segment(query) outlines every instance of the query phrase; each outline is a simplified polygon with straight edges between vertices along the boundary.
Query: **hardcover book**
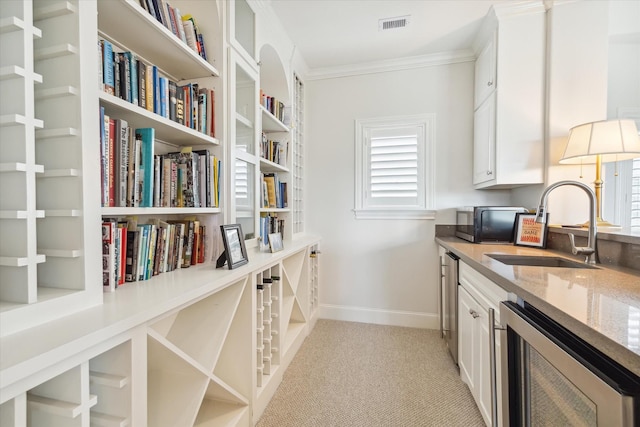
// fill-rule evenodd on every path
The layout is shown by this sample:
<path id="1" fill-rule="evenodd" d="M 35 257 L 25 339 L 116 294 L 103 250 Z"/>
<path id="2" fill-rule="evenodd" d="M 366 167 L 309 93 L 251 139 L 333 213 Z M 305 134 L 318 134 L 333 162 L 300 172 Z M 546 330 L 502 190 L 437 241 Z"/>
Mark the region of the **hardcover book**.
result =
<path id="1" fill-rule="evenodd" d="M 116 202 L 115 206 L 120 207 L 127 207 L 128 181 L 129 155 L 129 130 L 128 121 L 121 119 L 116 119 L 116 134 L 118 138 L 116 154 L 116 173 L 117 181 L 115 187 L 116 191 L 115 194 Z"/>
<path id="2" fill-rule="evenodd" d="M 136 138 L 141 139 L 141 161 L 140 176 L 142 192 L 141 192 L 140 207 L 153 207 L 154 183 L 153 170 L 154 172 L 154 150 L 155 130 L 152 128 L 140 128 L 135 130 Z"/>
<path id="3" fill-rule="evenodd" d="M 103 290 L 107 292 L 111 292 L 115 290 L 116 284 L 115 259 L 115 249 L 116 229 L 115 222 L 105 221 L 102 224 L 102 253 L 103 275 Z"/>
<path id="4" fill-rule="evenodd" d="M 150 225 L 147 224 L 137 225 L 139 232 L 139 240 L 138 257 L 137 276 L 137 280 L 140 281 L 145 280 L 147 265 L 149 242 L 150 229 Z"/>
<path id="5" fill-rule="evenodd" d="M 176 99 L 177 93 L 177 84 L 169 79 L 168 83 L 169 91 L 169 119 L 176 122 L 176 113 L 177 97 Z"/>
<path id="6" fill-rule="evenodd" d="M 130 95 L 130 100 L 133 104 L 138 105 L 139 101 L 138 69 L 137 62 L 138 62 L 134 53 L 128 51 L 123 53 L 127 61 L 129 70 L 128 76 Z"/>
<path id="7" fill-rule="evenodd" d="M 108 206 L 108 148 L 109 116 L 105 114 L 104 107 L 100 107 L 100 112 L 101 118 L 100 122 L 101 132 L 100 148 L 101 152 L 101 205 L 104 207 Z"/>
<path id="8" fill-rule="evenodd" d="M 116 155 L 116 138 L 117 140 L 116 132 L 115 119 L 109 118 L 108 127 L 109 131 L 108 138 L 108 195 L 109 197 L 107 206 L 111 207 L 115 207 L 115 193 L 116 165 L 115 161 Z"/>
<path id="9" fill-rule="evenodd" d="M 153 71 L 154 67 L 151 65 L 146 65 L 145 82 L 146 90 L 146 109 L 149 111 L 154 112 L 154 82 Z"/>
<path id="10" fill-rule="evenodd" d="M 127 248 L 126 255 L 125 278 L 125 282 L 131 282 L 136 281 L 137 275 L 136 276 L 137 271 L 138 255 L 138 242 L 139 230 L 127 229 Z"/>
<path id="11" fill-rule="evenodd" d="M 174 121 L 184 125 L 185 118 L 184 111 L 185 113 L 184 94 L 184 90 L 182 86 L 178 86 L 176 89 L 176 113 Z"/>
<path id="12" fill-rule="evenodd" d="M 117 270 L 117 287 L 121 286 L 125 283 L 126 267 L 126 252 L 128 249 L 127 240 L 127 236 L 128 226 L 127 222 L 118 222 L 117 225 Z"/>
<path id="13" fill-rule="evenodd" d="M 113 65 L 113 45 L 109 41 L 105 40 L 101 40 L 103 47 L 103 67 L 104 91 L 109 94 L 115 95 L 115 83 Z"/>
<path id="14" fill-rule="evenodd" d="M 137 71 L 138 83 L 138 104 L 141 108 L 146 109 L 146 64 L 139 60 L 136 60 Z"/>
<path id="15" fill-rule="evenodd" d="M 160 97 L 160 109 L 158 113 L 163 117 L 167 118 L 169 114 L 168 109 L 169 102 L 168 97 L 168 80 L 164 77 L 158 77 L 159 85 L 159 90 L 158 90 Z"/>

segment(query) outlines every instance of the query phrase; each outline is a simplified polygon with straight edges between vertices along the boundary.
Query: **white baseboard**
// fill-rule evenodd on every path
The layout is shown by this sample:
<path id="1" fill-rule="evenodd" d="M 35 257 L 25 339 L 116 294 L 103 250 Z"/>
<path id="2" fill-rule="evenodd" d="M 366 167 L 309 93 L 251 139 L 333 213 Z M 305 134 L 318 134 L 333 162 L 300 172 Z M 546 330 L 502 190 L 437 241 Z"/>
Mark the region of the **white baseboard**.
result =
<path id="1" fill-rule="evenodd" d="M 428 329 L 439 329 L 439 314 L 429 313 L 413 312 L 376 309 L 348 306 L 321 304 L 319 307 L 319 317 L 325 319 L 349 321 L 385 325 L 409 327 Z"/>

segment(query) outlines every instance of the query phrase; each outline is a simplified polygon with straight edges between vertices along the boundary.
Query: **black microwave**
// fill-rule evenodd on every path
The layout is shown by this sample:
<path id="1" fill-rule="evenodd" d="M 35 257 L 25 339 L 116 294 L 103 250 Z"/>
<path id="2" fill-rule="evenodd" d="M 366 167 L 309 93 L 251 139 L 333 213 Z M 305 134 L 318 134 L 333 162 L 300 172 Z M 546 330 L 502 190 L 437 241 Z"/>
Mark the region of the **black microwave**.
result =
<path id="1" fill-rule="evenodd" d="M 474 207 L 465 207 L 457 209 L 456 232 L 456 236 L 468 241 L 476 243 L 506 243 L 513 242 L 513 232 L 515 223 L 516 213 L 520 212 L 525 213 L 529 211 L 524 207 L 502 206 L 476 206 Z"/>

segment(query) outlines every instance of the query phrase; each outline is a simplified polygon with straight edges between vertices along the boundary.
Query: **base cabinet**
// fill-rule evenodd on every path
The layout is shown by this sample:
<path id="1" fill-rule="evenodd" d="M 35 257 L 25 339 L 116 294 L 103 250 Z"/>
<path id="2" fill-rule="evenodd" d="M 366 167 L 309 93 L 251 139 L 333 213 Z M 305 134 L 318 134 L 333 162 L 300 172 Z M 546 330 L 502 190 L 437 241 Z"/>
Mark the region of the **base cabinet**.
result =
<path id="1" fill-rule="evenodd" d="M 121 426 L 252 426 L 257 422 L 280 382 L 284 372 L 315 323 L 318 288 L 318 239 L 301 237 L 290 242 L 285 250 L 276 254 L 258 252 L 250 253 L 250 263 L 235 270 L 216 269 L 211 264 L 192 267 L 185 282 L 180 281 L 181 272 L 156 279 L 153 283 L 139 282 L 110 294 L 103 305 L 0 339 L 0 426 Z"/>
<path id="2" fill-rule="evenodd" d="M 500 358 L 500 338 L 496 336 L 495 342 L 491 342 L 489 309 L 495 310 L 495 322 L 499 325 L 499 302 L 508 299 L 508 294 L 498 286 L 464 263 L 460 261 L 459 288 L 458 286 L 459 367 L 462 380 L 467 384 L 486 424 L 492 426 L 492 404 L 495 397 L 498 407 L 496 414 L 501 414 L 501 402 L 499 398 L 501 389 Z M 495 345 L 497 394 L 493 396 L 492 388 L 490 350 L 491 345 Z M 502 425 L 498 415 L 495 425 Z"/>

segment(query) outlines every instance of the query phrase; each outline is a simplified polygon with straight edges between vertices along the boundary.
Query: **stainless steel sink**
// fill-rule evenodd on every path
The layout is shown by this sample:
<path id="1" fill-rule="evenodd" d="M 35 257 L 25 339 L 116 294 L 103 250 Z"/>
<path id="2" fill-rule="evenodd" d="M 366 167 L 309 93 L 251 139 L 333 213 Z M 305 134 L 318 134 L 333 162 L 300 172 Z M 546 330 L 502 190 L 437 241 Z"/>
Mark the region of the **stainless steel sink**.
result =
<path id="1" fill-rule="evenodd" d="M 509 265 L 536 266 L 549 267 L 572 268 L 595 269 L 598 267 L 585 263 L 554 256 L 538 256 L 520 255 L 498 254 L 485 254 L 488 256 L 502 263 Z"/>

